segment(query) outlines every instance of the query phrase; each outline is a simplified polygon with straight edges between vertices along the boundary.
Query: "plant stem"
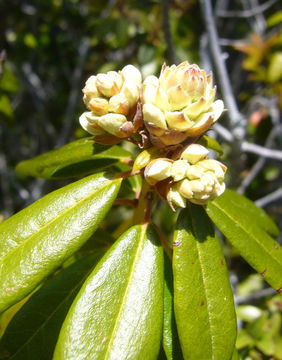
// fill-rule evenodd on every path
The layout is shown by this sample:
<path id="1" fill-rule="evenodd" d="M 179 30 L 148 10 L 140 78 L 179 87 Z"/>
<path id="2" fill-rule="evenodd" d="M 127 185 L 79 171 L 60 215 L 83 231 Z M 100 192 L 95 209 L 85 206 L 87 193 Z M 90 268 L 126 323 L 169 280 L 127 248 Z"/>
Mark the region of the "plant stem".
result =
<path id="1" fill-rule="evenodd" d="M 133 224 L 141 224 L 148 223 L 150 219 L 151 211 L 153 203 L 154 197 L 154 195 L 149 184 L 145 181 L 143 180 L 141 192 L 138 200 L 138 204 L 134 211 L 133 218 Z"/>

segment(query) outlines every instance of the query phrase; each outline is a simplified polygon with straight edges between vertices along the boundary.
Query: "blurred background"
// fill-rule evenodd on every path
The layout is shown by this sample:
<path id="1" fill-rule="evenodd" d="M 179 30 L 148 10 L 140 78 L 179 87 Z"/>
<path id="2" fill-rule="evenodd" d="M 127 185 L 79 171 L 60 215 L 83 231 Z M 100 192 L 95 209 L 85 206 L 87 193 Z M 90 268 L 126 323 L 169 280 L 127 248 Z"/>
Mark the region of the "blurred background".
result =
<path id="1" fill-rule="evenodd" d="M 218 97 L 223 99 L 228 110 L 208 134 L 220 142 L 224 151 L 221 161 L 228 166 L 228 186 L 247 196 L 265 209 L 282 230 L 282 125 L 281 121 L 282 95 L 282 8 L 280 0 L 176 0 L 170 1 L 126 0 L 40 0 L 34 1 L 0 0 L 0 219 L 4 219 L 66 182 L 20 178 L 13 169 L 19 161 L 33 157 L 86 135 L 79 125 L 78 118 L 84 110 L 81 91 L 87 78 L 92 74 L 120 69 L 125 65 L 131 63 L 140 69 L 144 77 L 150 74 L 158 74 L 164 61 L 169 65 L 187 60 L 191 63 L 198 63 L 208 72 L 213 71 Z M 243 359 L 282 359 L 281 317 L 282 301 L 240 257 L 233 248 L 222 239 L 238 307 L 240 331 L 237 346 Z M 155 216 L 163 232 L 170 237 L 175 216 L 165 204 L 159 204 Z M 116 225 L 110 216 L 104 230 L 109 227 L 119 233 Z M 129 209 L 121 207 L 119 216 L 126 218 Z"/>

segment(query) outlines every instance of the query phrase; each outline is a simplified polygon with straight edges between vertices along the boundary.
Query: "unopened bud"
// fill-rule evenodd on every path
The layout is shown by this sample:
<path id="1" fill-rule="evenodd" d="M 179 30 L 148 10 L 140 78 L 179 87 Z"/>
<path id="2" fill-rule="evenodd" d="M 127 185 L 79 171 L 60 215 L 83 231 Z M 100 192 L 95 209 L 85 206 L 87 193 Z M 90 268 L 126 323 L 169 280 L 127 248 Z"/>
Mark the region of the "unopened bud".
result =
<path id="1" fill-rule="evenodd" d="M 99 117 L 97 121 L 99 126 L 107 132 L 115 136 L 117 136 L 121 127 L 127 120 L 127 119 L 124 115 L 120 114 L 109 113 L 107 114 Z"/>
<path id="2" fill-rule="evenodd" d="M 179 181 L 185 178 L 186 177 L 186 173 L 189 166 L 188 162 L 185 160 L 176 160 L 178 161 L 174 161 L 171 168 L 171 175 L 173 178 L 175 182 Z"/>
<path id="3" fill-rule="evenodd" d="M 170 205 L 172 206 L 173 210 L 177 207 L 185 208 L 186 206 L 186 199 L 180 193 L 176 184 L 170 188 L 170 189 L 167 195 L 167 199 Z"/>
<path id="4" fill-rule="evenodd" d="M 97 115 L 103 115 L 108 113 L 108 102 L 106 99 L 100 98 L 92 98 L 89 102 L 89 106 L 93 113 L 94 113 Z"/>
<path id="5" fill-rule="evenodd" d="M 166 159 L 156 159 L 151 162 L 146 166 L 144 174 L 145 178 L 147 182 L 153 185 L 157 182 L 166 179 L 171 176 L 171 172 L 172 160 Z"/>
<path id="6" fill-rule="evenodd" d="M 85 112 L 80 116 L 79 120 L 81 125 L 84 130 L 91 134 L 96 136 L 104 134 L 106 132 L 101 128 L 100 128 L 97 122 L 98 118 L 99 117 L 95 116 L 92 112 Z"/>
<path id="7" fill-rule="evenodd" d="M 207 156 L 209 151 L 204 147 L 202 145 L 196 144 L 192 144 L 188 146 L 187 146 L 181 155 L 181 159 L 187 160 L 190 164 L 195 164 L 199 161 L 203 159 Z"/>

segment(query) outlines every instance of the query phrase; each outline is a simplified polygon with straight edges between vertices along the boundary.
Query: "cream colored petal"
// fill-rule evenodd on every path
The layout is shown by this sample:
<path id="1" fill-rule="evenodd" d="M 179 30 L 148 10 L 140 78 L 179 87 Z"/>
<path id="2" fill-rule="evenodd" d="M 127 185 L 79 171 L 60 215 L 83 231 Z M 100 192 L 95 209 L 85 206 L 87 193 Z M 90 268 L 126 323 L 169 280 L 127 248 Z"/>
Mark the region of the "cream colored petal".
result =
<path id="1" fill-rule="evenodd" d="M 199 193 L 204 191 L 204 186 L 201 182 L 200 180 L 193 180 L 189 181 L 189 183 L 190 187 L 193 192 L 194 194 L 194 192 L 198 192 Z"/>
<path id="2" fill-rule="evenodd" d="M 166 92 L 159 87 L 157 87 L 155 95 L 155 100 L 153 101 L 154 105 L 155 105 L 161 109 L 162 111 L 166 111 L 171 109 Z"/>
<path id="3" fill-rule="evenodd" d="M 175 185 L 171 187 L 168 193 L 167 198 L 170 203 L 172 203 L 173 206 L 178 207 L 185 208 L 186 206 L 186 199 L 181 195 L 177 189 L 177 185 L 176 187 Z"/>
<path id="4" fill-rule="evenodd" d="M 135 106 L 139 97 L 139 89 L 136 85 L 135 83 L 128 79 L 126 79 L 122 87 L 121 92 L 126 98 L 129 103 L 130 107 L 131 107 Z"/>
<path id="5" fill-rule="evenodd" d="M 199 100 L 193 103 L 184 109 L 183 108 L 183 113 L 188 116 L 191 120 L 194 120 L 198 118 L 201 113 L 205 111 L 208 106 L 209 108 L 210 106 L 210 104 L 207 106 L 207 100 L 203 97 L 202 96 Z"/>
<path id="6" fill-rule="evenodd" d="M 117 88 L 119 89 L 117 90 L 120 90 L 122 86 L 124 80 L 120 72 L 113 71 L 109 71 L 108 73 L 107 71 L 107 75 L 113 82 L 114 83 L 115 83 Z"/>
<path id="7" fill-rule="evenodd" d="M 97 77 L 96 84 L 97 88 L 102 95 L 108 98 L 117 94 L 118 92 L 119 94 L 120 89 L 116 82 L 113 78 L 112 76 L 108 76 L 107 74 L 98 74 Z"/>
<path id="8" fill-rule="evenodd" d="M 185 107 L 190 103 L 190 98 L 189 96 L 181 86 L 182 85 L 177 85 L 173 87 L 170 87 L 168 91 L 167 92 L 168 100 L 170 104 L 172 110 L 180 110 Z"/>
<path id="9" fill-rule="evenodd" d="M 147 76 L 144 81 L 143 84 L 149 84 L 154 86 L 157 87 L 159 86 L 159 80 L 156 76 L 152 75 L 148 76 Z"/>
<path id="10" fill-rule="evenodd" d="M 172 164 L 170 161 L 164 160 L 154 160 L 150 165 L 149 163 L 148 168 L 146 172 L 146 178 L 151 178 L 160 181 L 166 179 L 171 176 L 171 168 Z"/>
<path id="11" fill-rule="evenodd" d="M 100 98 L 92 98 L 89 102 L 89 107 L 93 113 L 100 116 L 108 113 L 108 106 L 109 104 L 107 100 L 103 98 L 99 97 Z"/>
<path id="12" fill-rule="evenodd" d="M 220 182 L 221 181 L 225 178 L 224 177 L 225 173 L 227 169 L 227 168 L 225 165 L 218 161 L 213 159 L 206 159 L 199 162 L 199 167 L 200 165 L 203 169 L 212 171 Z"/>
<path id="13" fill-rule="evenodd" d="M 171 112 L 165 111 L 165 118 L 169 128 L 171 129 L 175 129 L 181 131 L 185 131 L 189 129 L 194 126 L 194 122 L 189 119 L 183 112 L 179 112 L 175 111 L 176 112 Z"/>
<path id="14" fill-rule="evenodd" d="M 142 87 L 142 92 L 141 99 L 143 104 L 147 103 L 154 104 L 155 104 L 155 100 L 157 88 L 155 85 L 148 83 L 144 83 Z"/>
<path id="15" fill-rule="evenodd" d="M 148 123 L 148 124 L 152 124 L 157 127 L 163 129 L 167 130 L 167 127 L 164 114 L 159 108 L 151 104 L 144 104 L 143 107 L 143 115 L 144 121 Z"/>
<path id="16" fill-rule="evenodd" d="M 188 146 L 187 146 L 181 155 L 181 159 L 187 160 L 189 163 L 194 164 L 203 159 L 208 155 L 209 151 L 203 146 L 199 144 L 192 144 Z"/>
<path id="17" fill-rule="evenodd" d="M 120 93 L 110 98 L 109 102 L 108 111 L 112 113 L 116 113 L 126 115 L 129 113 L 130 108 L 129 103 L 124 94 L 122 93 Z"/>
<path id="18" fill-rule="evenodd" d="M 190 185 L 191 182 L 189 180 L 185 179 L 177 183 L 176 184 L 176 188 L 182 196 L 183 196 L 188 199 L 189 199 L 193 197 L 193 191 Z"/>
<path id="19" fill-rule="evenodd" d="M 94 127 L 93 126 L 93 121 L 91 122 L 88 120 L 87 115 L 88 113 L 86 112 L 82 114 L 79 119 L 80 124 L 84 130 L 93 135 L 100 135 L 105 133 L 104 130 L 101 129 L 101 130 Z"/>
<path id="20" fill-rule="evenodd" d="M 191 180 L 200 179 L 204 174 L 204 169 L 203 169 L 196 164 L 197 165 L 192 165 L 187 168 L 186 174 L 189 180 Z"/>
<path id="21" fill-rule="evenodd" d="M 213 118 L 213 122 L 216 122 L 218 118 L 219 118 L 222 113 L 224 109 L 224 104 L 222 100 L 216 100 L 211 106 L 209 109 L 209 110 L 212 114 L 214 119 Z"/>
<path id="22" fill-rule="evenodd" d="M 137 68 L 132 65 L 126 65 L 121 71 L 122 75 L 123 75 L 125 80 L 130 80 L 139 86 L 140 84 L 141 86 L 142 78 L 140 71 Z"/>
<path id="23" fill-rule="evenodd" d="M 173 177 L 174 181 L 179 181 L 184 179 L 185 178 L 187 169 L 189 166 L 188 162 L 185 160 L 177 160 L 173 162 L 171 169 L 171 176 Z"/>
<path id="24" fill-rule="evenodd" d="M 127 119 L 124 115 L 118 114 L 109 113 L 106 115 L 102 115 L 104 116 L 99 117 L 98 121 L 98 125 L 102 128 L 107 132 L 113 135 L 117 136 L 119 132 L 120 128 L 127 120 Z"/>
<path id="25" fill-rule="evenodd" d="M 98 90 L 96 86 L 96 76 L 92 75 L 87 80 L 85 84 L 85 86 L 82 91 L 88 98 L 97 97 L 98 97 L 101 95 Z"/>

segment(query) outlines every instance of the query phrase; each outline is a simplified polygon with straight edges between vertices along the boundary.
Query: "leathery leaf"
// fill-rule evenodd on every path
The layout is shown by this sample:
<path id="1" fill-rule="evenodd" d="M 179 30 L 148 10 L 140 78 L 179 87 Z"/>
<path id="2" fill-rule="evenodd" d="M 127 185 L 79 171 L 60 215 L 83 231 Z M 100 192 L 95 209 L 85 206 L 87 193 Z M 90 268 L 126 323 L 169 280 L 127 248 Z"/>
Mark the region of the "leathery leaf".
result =
<path id="1" fill-rule="evenodd" d="M 165 276 L 164 281 L 164 312 L 163 335 L 163 348 L 166 355 L 167 360 L 182 360 L 183 358 L 180 346 L 177 330 L 174 312 L 173 293 L 173 280 L 172 265 L 171 261 L 168 256 L 164 252 L 164 262 L 165 268 L 164 272 Z"/>
<path id="2" fill-rule="evenodd" d="M 159 351 L 162 330 L 163 308 L 163 254 L 157 234 L 151 226 L 143 225 L 136 225 L 123 234 L 101 260 L 86 281 L 75 300 L 64 322 L 54 354 L 54 360 L 101 359 L 142 359 L 151 360 L 156 359 Z"/>
<path id="3" fill-rule="evenodd" d="M 51 360 L 61 326 L 70 306 L 83 283 L 96 264 L 103 254 L 101 251 L 79 260 L 62 271 L 56 276 L 51 279 L 32 295 L 10 322 L 0 343 L 0 359 L 5 358 L 8 353 L 9 359 L 14 360 L 26 359 L 33 360 Z"/>
<path id="4" fill-rule="evenodd" d="M 178 332 L 184 359 L 197 359 L 230 360 L 234 350 L 236 335 L 236 318 L 233 300 L 233 296 L 229 281 L 226 265 L 219 240 L 216 235 L 209 219 L 201 206 L 193 205 L 180 212 L 174 236 L 173 249 L 174 300 L 174 307 Z"/>
<path id="5" fill-rule="evenodd" d="M 25 160 L 19 163 L 16 168 L 17 173 L 24 176 L 28 176 L 51 179 L 71 178 L 88 174 L 102 170 L 120 161 L 131 159 L 131 154 L 119 146 L 114 146 L 110 147 L 103 145 L 94 142 L 93 137 L 87 137 L 70 143 L 58 149 L 52 150 L 48 152 L 31 159 Z"/>
<path id="6" fill-rule="evenodd" d="M 39 285 L 41 281 L 49 275 L 69 257 L 83 245 L 96 229 L 110 208 L 118 192 L 121 183 L 121 179 L 111 180 L 106 174 L 97 174 L 85 178 L 49 194 L 7 220 L 0 224 L 0 234 L 1 238 L 0 249 L 0 313 L 23 298 Z"/>
<path id="7" fill-rule="evenodd" d="M 248 206 L 249 201 L 244 200 L 245 206 L 237 199 L 240 195 L 234 195 L 229 191 L 213 201 L 208 203 L 206 210 L 209 216 L 220 230 L 237 250 L 244 259 L 275 289 L 281 292 L 282 288 L 282 249 L 278 242 L 273 239 L 268 233 L 275 233 L 275 227 L 272 222 L 262 210 L 257 208 L 252 204 Z"/>

